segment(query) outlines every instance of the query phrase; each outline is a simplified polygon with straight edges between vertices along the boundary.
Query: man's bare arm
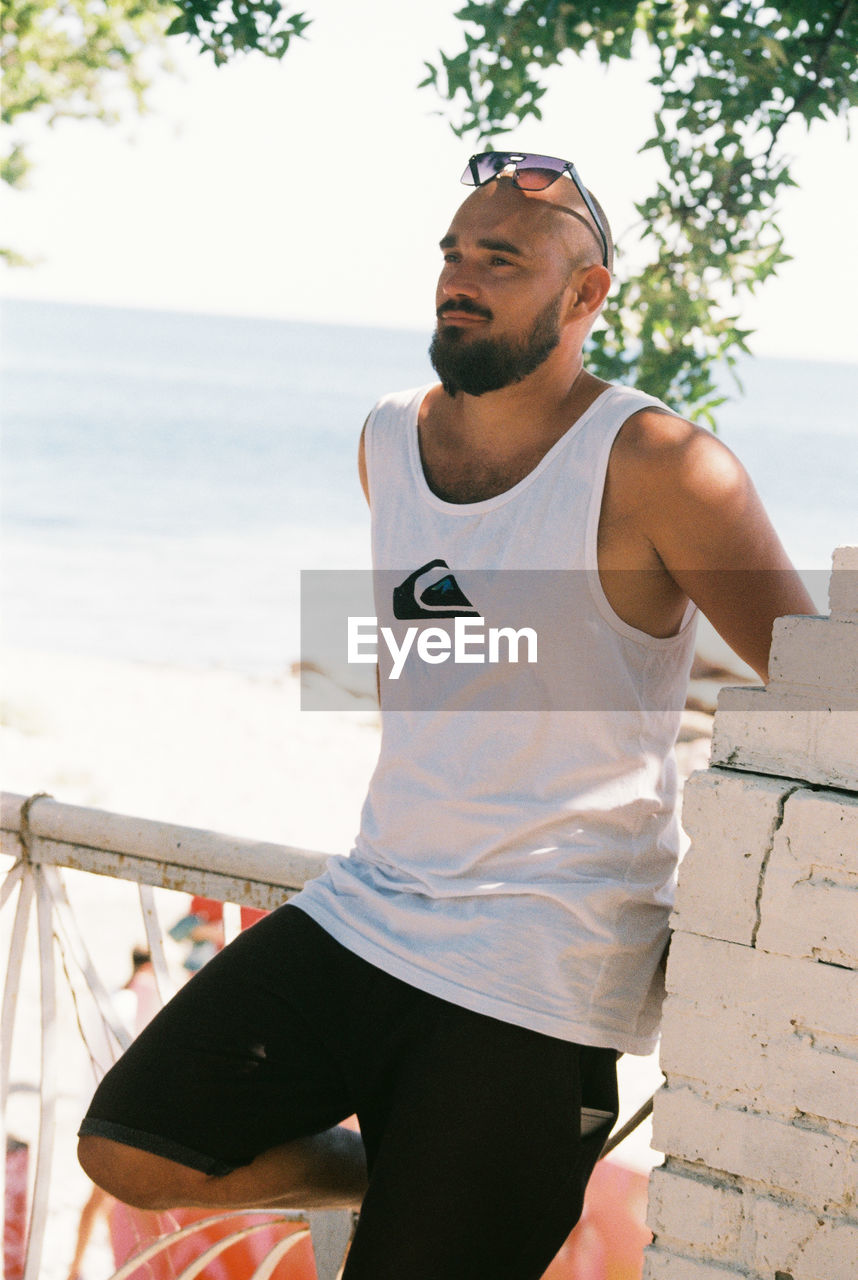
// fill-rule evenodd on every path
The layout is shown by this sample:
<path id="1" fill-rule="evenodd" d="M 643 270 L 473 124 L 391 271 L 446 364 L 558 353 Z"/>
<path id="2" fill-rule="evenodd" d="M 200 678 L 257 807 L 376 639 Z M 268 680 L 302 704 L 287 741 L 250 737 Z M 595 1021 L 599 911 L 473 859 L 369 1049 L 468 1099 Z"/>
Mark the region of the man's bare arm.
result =
<path id="1" fill-rule="evenodd" d="M 367 423 L 368 423 L 368 417 L 363 426 L 360 437 L 358 455 L 358 469 L 360 482 L 369 506 L 370 503 L 369 486 L 366 459 L 365 439 Z"/>
<path id="2" fill-rule="evenodd" d="M 673 583 L 697 605 L 735 652 L 766 681 L 774 618 L 788 614 L 813 614 L 816 608 L 781 543 L 746 470 L 730 450 L 708 432 L 682 420 L 657 413 L 643 413 L 625 441 L 626 464 L 634 455 L 637 474 L 637 527 L 649 544 L 654 563 L 662 566 Z"/>
<path id="3" fill-rule="evenodd" d="M 359 441 L 358 460 L 358 469 L 360 482 L 368 504 L 370 505 L 368 474 L 366 460 L 366 449 L 365 442 L 366 430 L 369 418 L 364 422 Z M 377 700 L 380 705 L 380 674 L 377 662 L 375 671 L 376 679 L 376 690 Z"/>

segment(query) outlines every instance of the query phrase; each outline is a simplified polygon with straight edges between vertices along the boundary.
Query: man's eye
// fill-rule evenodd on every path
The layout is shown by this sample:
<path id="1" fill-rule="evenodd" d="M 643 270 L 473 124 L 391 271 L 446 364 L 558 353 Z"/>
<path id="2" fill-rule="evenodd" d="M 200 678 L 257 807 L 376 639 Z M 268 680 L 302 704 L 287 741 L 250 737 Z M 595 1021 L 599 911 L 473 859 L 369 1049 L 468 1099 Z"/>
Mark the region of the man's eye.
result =
<path id="1" fill-rule="evenodd" d="M 496 256 L 491 259 L 491 264 L 495 266 L 502 266 L 511 265 L 510 260 L 500 256 Z"/>

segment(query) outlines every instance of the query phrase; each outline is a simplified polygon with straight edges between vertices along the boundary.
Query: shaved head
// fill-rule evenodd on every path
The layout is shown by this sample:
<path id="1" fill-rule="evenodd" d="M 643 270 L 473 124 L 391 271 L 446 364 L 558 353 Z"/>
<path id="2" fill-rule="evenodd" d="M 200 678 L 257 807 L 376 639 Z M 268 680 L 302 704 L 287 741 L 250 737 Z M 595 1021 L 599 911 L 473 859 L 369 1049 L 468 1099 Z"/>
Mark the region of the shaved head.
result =
<path id="1" fill-rule="evenodd" d="M 477 188 L 461 205 L 462 210 L 475 203 L 493 202 L 499 214 L 516 207 L 532 206 L 528 211 L 535 229 L 548 231 L 562 243 L 569 263 L 569 269 L 602 263 L 603 252 L 601 239 L 592 217 L 574 183 L 562 174 L 550 187 L 537 191 L 523 190 L 515 186 L 511 178 L 502 176 Z M 590 191 L 590 196 L 600 216 L 607 241 L 607 268 L 613 270 L 613 240 L 610 228 L 601 205 Z"/>
<path id="2" fill-rule="evenodd" d="M 496 391 L 524 380 L 560 352 L 560 361 L 579 357 L 583 342 L 601 310 L 610 285 L 610 272 L 603 267 L 604 248 L 592 215 L 572 180 L 562 177 L 541 191 L 522 190 L 503 174 L 475 189 L 459 207 L 439 244 L 444 258 L 436 290 L 437 327 L 430 354 L 445 391 L 453 397 L 460 391 L 473 397 Z"/>

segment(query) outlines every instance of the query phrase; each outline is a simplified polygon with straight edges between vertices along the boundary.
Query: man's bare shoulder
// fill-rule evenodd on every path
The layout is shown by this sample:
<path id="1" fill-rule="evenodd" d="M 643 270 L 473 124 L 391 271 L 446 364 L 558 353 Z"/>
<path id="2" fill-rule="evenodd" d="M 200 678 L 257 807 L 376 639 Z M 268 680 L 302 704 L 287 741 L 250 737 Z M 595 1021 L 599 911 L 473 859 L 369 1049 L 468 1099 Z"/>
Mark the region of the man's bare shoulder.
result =
<path id="1" fill-rule="evenodd" d="M 709 430 L 671 412 L 648 407 L 632 415 L 618 432 L 611 458 L 612 479 L 616 485 L 626 482 L 631 494 L 636 494 L 638 502 L 659 501 L 667 494 L 675 496 L 682 494 L 712 501 L 727 499 L 748 487 L 750 482 L 744 466 L 728 447 Z"/>
<path id="2" fill-rule="evenodd" d="M 676 415 L 645 409 L 628 420 L 618 434 L 609 469 L 609 496 L 613 494 L 613 508 L 625 514 L 625 526 L 635 537 L 632 547 L 647 547 L 683 594 L 694 601 L 736 652 L 766 679 L 773 620 L 785 614 L 813 612 L 813 604 L 791 564 L 741 461 L 711 433 Z"/>
<path id="3" fill-rule="evenodd" d="M 632 457 L 637 461 L 661 463 L 688 459 L 702 461 L 712 460 L 713 465 L 721 458 L 737 461 L 727 446 L 710 431 L 668 410 L 662 410 L 656 407 L 647 407 L 636 412 L 627 419 L 618 433 L 617 444 L 619 451 Z"/>

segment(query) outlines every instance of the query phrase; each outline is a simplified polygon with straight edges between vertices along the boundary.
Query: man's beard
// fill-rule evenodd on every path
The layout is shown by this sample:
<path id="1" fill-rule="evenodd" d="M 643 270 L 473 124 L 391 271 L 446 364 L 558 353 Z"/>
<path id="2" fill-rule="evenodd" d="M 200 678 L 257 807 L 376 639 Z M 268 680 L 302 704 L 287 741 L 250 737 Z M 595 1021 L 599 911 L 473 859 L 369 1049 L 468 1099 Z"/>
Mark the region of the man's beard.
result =
<path id="1" fill-rule="evenodd" d="M 462 330 L 453 326 L 438 328 L 433 336 L 429 350 L 430 359 L 446 393 L 453 397 L 460 391 L 475 397 L 520 382 L 543 363 L 559 343 L 561 334 L 559 323 L 562 293 L 551 300 L 537 317 L 529 333 L 521 339 L 483 337 L 466 339 Z M 477 314 L 486 314 L 472 305 L 457 303 L 454 309 L 472 311 Z"/>

